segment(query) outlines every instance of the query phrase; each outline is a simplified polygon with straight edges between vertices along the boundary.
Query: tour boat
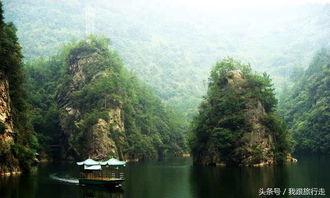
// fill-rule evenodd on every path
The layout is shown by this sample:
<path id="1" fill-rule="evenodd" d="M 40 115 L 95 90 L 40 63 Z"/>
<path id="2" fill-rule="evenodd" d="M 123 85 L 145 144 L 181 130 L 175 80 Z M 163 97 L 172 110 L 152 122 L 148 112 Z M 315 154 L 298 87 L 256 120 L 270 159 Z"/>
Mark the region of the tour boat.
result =
<path id="1" fill-rule="evenodd" d="M 121 183 L 125 180 L 124 178 L 123 167 L 125 167 L 126 162 L 117 160 L 118 159 L 112 158 L 107 161 L 103 162 L 96 161 L 92 159 L 89 158 L 84 161 L 80 162 L 77 162 L 77 165 L 81 166 L 81 168 L 79 182 L 80 185 L 100 185 L 108 187 L 117 187 L 121 186 Z"/>

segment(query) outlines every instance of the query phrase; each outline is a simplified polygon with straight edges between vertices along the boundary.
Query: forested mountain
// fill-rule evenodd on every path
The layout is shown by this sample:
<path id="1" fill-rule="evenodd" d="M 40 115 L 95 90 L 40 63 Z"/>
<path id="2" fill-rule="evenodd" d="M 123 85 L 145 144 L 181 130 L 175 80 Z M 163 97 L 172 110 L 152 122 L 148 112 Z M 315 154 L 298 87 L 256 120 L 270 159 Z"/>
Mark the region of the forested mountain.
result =
<path id="1" fill-rule="evenodd" d="M 229 57 L 217 63 L 212 69 L 209 80 L 208 92 L 200 106 L 198 115 L 193 119 L 191 129 L 192 131 L 190 143 L 195 163 L 208 164 L 245 165 L 262 165 L 285 161 L 290 158 L 290 152 L 292 152 L 292 139 L 286 128 L 285 124 L 275 112 L 277 102 L 269 75 L 265 73 L 261 76 L 252 71 L 250 66 L 234 60 Z"/>
<path id="2" fill-rule="evenodd" d="M 319 48 L 329 46 L 329 5 L 319 4 L 311 4 L 272 6 L 265 6 L 261 8 L 233 6 L 229 7 L 222 5 L 205 9 L 201 6 L 194 6 L 194 3 L 180 3 L 176 1 L 147 0 L 107 1 L 102 0 L 92 1 L 62 0 L 55 1 L 49 0 L 5 0 L 6 19 L 13 21 L 17 24 L 19 37 L 23 47 L 23 52 L 27 61 L 41 56 L 54 55 L 63 44 L 73 39 L 83 38 L 86 32 L 92 32 L 106 35 L 112 39 L 113 46 L 120 54 L 128 68 L 136 72 L 157 94 L 164 101 L 184 111 L 189 115 L 194 112 L 206 87 L 206 81 L 211 65 L 217 60 L 228 55 L 251 63 L 256 71 L 265 71 L 271 75 L 276 87 L 281 87 L 281 83 L 285 82 L 292 73 L 307 66 L 312 56 Z"/>
<path id="3" fill-rule="evenodd" d="M 11 23 L 4 23 L 3 16 L 2 2 L 0 2 L 0 174 L 7 173 L 16 173 L 25 170 L 29 170 L 30 166 L 34 159 L 34 154 L 32 149 L 37 149 L 39 143 L 33 133 L 33 129 L 29 121 L 25 90 L 22 87 L 24 81 L 23 68 L 21 49 L 17 39 L 15 26 Z"/>
<path id="4" fill-rule="evenodd" d="M 213 7 L 187 2 L 152 0 L 127 1 L 103 0 L 90 1 L 86 0 L 4 0 L 5 19 L 1 10 L 0 42 L 1 46 L 0 89 L 0 171 L 18 171 L 29 167 L 33 160 L 33 152 L 40 151 L 42 157 L 65 159 L 81 159 L 89 156 L 98 159 L 114 156 L 124 159 L 140 159 L 161 158 L 170 154 L 179 155 L 186 151 L 185 138 L 190 119 L 192 133 L 190 142 L 195 161 L 204 164 L 222 163 L 236 165 L 270 164 L 290 158 L 293 144 L 290 134 L 296 139 L 298 152 L 329 153 L 329 50 L 322 50 L 311 60 L 316 51 L 322 48 L 330 49 L 330 5 L 313 3 L 303 4 L 279 4 L 273 7 L 262 4 L 245 6 L 221 4 Z M 284 122 L 277 115 L 277 100 L 274 94 L 282 92 L 279 111 L 289 126 L 289 134 Z M 227 56 L 251 63 L 251 66 L 232 59 Z M 16 37 L 16 27 L 8 21 L 13 21 L 18 28 Z M 268 72 L 262 76 L 257 73 Z M 210 67 L 216 61 L 216 67 Z"/>
<path id="5" fill-rule="evenodd" d="M 288 124 L 290 132 L 292 133 L 297 143 L 296 148 L 296 152 L 306 152 L 330 154 L 330 50 L 326 49 L 322 49 L 316 54 L 311 63 L 304 73 L 296 77 L 296 82 L 293 87 L 285 89 L 282 94 L 280 102 L 280 110 L 285 120 Z"/>
<path id="6" fill-rule="evenodd" d="M 63 48 L 58 55 L 46 60 L 41 60 L 29 63 L 27 69 L 29 80 L 27 89 L 30 90 L 29 98 L 34 110 L 33 115 L 34 126 L 43 143 L 44 151 L 51 154 L 52 144 L 63 148 L 62 156 L 57 157 L 80 159 L 91 157 L 95 159 L 105 159 L 111 156 L 119 157 L 121 159 L 140 159 L 161 158 L 167 155 L 180 155 L 186 150 L 184 137 L 185 129 L 185 121 L 182 116 L 169 107 L 165 107 L 159 98 L 151 91 L 133 74 L 125 69 L 120 59 L 113 50 L 109 51 L 109 40 L 102 37 L 89 36 L 86 40 L 72 43 Z"/>

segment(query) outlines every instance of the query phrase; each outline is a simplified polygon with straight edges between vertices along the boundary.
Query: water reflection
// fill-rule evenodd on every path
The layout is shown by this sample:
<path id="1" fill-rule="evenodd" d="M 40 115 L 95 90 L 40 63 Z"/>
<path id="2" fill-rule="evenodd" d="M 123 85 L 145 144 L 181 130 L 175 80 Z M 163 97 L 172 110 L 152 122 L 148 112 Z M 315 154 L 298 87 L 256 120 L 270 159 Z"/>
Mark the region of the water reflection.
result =
<path id="1" fill-rule="evenodd" d="M 35 175 L 28 175 L 30 176 L 24 175 L 13 175 L 15 176 L 4 177 L 0 177 L 0 193 L 0 197 L 2 197 L 1 195 L 6 195 L 6 197 L 36 197 L 36 192 L 38 180 L 34 178 L 38 177 Z M 29 196 L 24 196 L 27 195 Z"/>
<path id="2" fill-rule="evenodd" d="M 183 198 L 242 197 L 258 197 L 260 188 L 301 188 L 325 188 L 327 196 L 329 195 L 330 177 L 330 171 L 328 171 L 330 160 L 328 156 L 322 157 L 313 156 L 310 158 L 299 158 L 298 164 L 291 164 L 283 166 L 263 167 L 254 168 L 250 167 L 230 168 L 232 167 L 210 167 L 192 166 L 192 159 L 175 159 L 163 161 L 153 161 L 128 164 L 125 171 L 126 180 L 123 185 L 122 190 L 117 190 L 71 184 L 61 182 L 50 177 L 54 173 L 60 177 L 69 178 L 75 178 L 78 174 L 75 164 L 41 164 L 38 170 L 35 174 L 6 177 L 0 177 L 0 197 L 3 198 L 21 197 L 26 198 L 45 197 L 50 198 L 60 198 L 65 197 L 76 198 L 84 197 L 89 198 L 93 197 L 108 198 Z"/>
<path id="3" fill-rule="evenodd" d="M 123 198 L 124 196 L 124 192 L 123 190 L 119 188 L 113 189 L 108 189 L 103 187 L 93 186 L 81 186 L 80 189 L 80 193 L 82 196 L 80 197 L 87 198 Z"/>
<path id="4" fill-rule="evenodd" d="M 127 165 L 127 172 L 125 173 L 128 177 L 124 184 L 125 196 L 129 198 L 132 197 L 146 198 L 163 197 L 193 197 L 191 189 L 189 183 L 189 179 L 191 164 L 191 160 L 183 159 L 172 159 L 164 161 L 155 161 L 143 162 L 132 164 Z"/>
<path id="5" fill-rule="evenodd" d="M 257 197 L 259 194 L 259 188 L 283 188 L 288 186 L 289 179 L 288 177 L 287 166 L 279 167 L 212 167 L 194 166 L 191 170 L 191 177 L 190 181 L 196 198 L 209 197 L 225 197 Z"/>

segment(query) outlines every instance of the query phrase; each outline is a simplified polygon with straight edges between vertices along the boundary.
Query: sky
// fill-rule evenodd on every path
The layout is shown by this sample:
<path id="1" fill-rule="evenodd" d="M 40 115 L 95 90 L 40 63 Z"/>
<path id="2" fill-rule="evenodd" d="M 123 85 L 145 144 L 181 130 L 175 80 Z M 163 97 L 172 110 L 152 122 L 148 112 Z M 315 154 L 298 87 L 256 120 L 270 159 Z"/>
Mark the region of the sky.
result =
<path id="1" fill-rule="evenodd" d="M 209 8 L 207 9 L 214 8 L 220 8 L 218 7 L 225 8 L 246 7 L 253 7 L 274 6 L 278 6 L 294 4 L 316 3 L 330 3 L 330 0 L 165 0 L 176 4 L 181 4 L 187 6 L 198 8 Z"/>

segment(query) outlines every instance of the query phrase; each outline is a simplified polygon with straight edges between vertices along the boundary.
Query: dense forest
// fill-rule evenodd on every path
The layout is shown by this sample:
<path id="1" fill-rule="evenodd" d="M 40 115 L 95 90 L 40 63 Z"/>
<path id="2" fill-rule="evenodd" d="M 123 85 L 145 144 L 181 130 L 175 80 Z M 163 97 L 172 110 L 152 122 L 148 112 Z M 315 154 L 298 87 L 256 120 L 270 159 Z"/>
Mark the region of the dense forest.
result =
<path id="1" fill-rule="evenodd" d="M 275 162 L 282 162 L 286 160 L 293 148 L 291 136 L 288 132 L 284 123 L 275 112 L 277 102 L 269 75 L 265 73 L 262 76 L 252 72 L 250 65 L 244 64 L 231 58 L 227 58 L 217 63 L 212 69 L 209 80 L 208 92 L 200 106 L 198 115 L 192 121 L 191 147 L 194 160 L 203 164 L 216 164 L 245 165 L 254 165 L 262 163 L 271 164 Z"/>
<path id="2" fill-rule="evenodd" d="M 5 23 L 3 16 L 2 2 L 0 2 L 0 58 L 1 62 L 0 67 L 0 87 L 1 91 L 0 100 L 0 173 L 9 172 L 17 172 L 29 170 L 34 159 L 34 153 L 38 146 L 38 141 L 34 135 L 32 126 L 28 114 L 28 105 L 26 99 L 26 91 L 23 87 L 24 80 L 23 63 L 22 58 L 21 47 L 18 42 L 18 39 L 16 35 L 16 29 L 13 23 Z"/>
<path id="3" fill-rule="evenodd" d="M 293 136 L 296 141 L 296 152 L 303 153 L 320 153 L 329 154 L 330 150 L 330 53 L 329 49 L 321 49 L 315 56 L 306 71 L 296 76 L 296 83 L 290 88 L 284 90 L 280 98 L 280 111 L 282 114 L 289 127 L 289 131 L 293 134 Z"/>

